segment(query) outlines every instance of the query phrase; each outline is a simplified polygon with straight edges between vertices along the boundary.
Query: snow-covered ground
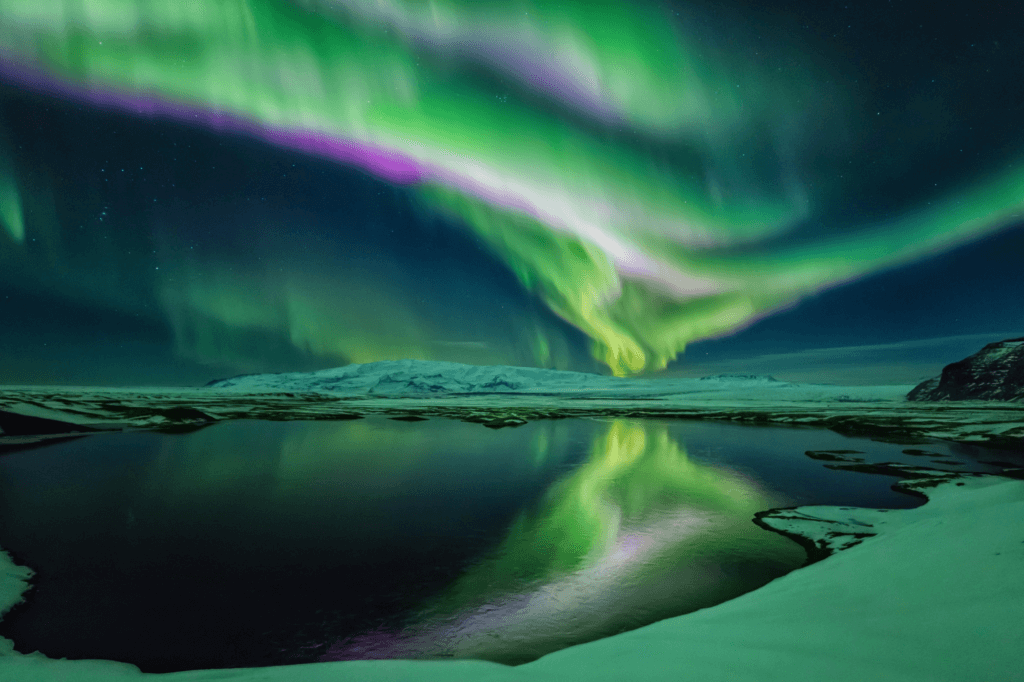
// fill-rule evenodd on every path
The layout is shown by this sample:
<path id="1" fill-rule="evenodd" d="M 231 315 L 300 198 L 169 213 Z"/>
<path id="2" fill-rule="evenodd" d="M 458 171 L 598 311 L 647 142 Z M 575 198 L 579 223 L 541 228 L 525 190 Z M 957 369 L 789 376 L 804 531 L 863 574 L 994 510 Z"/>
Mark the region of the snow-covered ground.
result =
<path id="1" fill-rule="evenodd" d="M 629 379 L 553 370 L 405 360 L 353 365 L 310 373 L 249 375 L 216 381 L 202 388 L 0 387 L 0 447 L 24 443 L 90 429 L 163 428 L 191 427 L 226 419 L 345 419 L 377 414 L 461 419 L 494 427 L 515 426 L 534 419 L 597 416 L 709 419 L 824 427 L 843 432 L 903 438 L 910 442 L 937 438 L 1024 450 L 1024 404 L 998 401 L 912 402 L 904 399 L 911 386 L 843 386 L 789 383 L 758 376 L 730 375 L 691 379 Z"/>
<path id="2" fill-rule="evenodd" d="M 194 671 L 161 676 L 143 675 L 131 665 L 104 661 L 69 661 L 16 653 L 8 641 L 0 639 L 0 680 L 15 682 L 100 682 L 160 677 L 172 682 L 401 681 L 600 681 L 807 682 L 913 682 L 1015 682 L 1024 677 L 1024 482 L 998 477 L 952 475 L 908 484 L 931 499 L 917 509 L 888 511 L 816 506 L 776 512 L 763 520 L 770 525 L 838 546 L 848 545 L 852 533 L 863 537 L 862 542 L 724 604 L 601 640 L 559 651 L 523 666 L 509 667 L 478 661 L 356 661 L 254 669 Z M 25 586 L 26 572 L 0 554 L 0 610 L 6 610 Z"/>

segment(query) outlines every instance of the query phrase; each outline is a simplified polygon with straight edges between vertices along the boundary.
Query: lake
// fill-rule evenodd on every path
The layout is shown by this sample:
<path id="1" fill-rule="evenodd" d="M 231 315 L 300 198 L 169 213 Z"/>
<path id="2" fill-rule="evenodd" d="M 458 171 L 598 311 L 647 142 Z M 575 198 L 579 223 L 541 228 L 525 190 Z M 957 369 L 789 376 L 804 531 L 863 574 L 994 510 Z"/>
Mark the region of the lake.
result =
<path id="1" fill-rule="evenodd" d="M 896 477 L 833 470 L 804 451 L 853 451 L 866 462 L 894 462 L 957 471 L 999 471 L 981 461 L 1001 459 L 997 451 L 947 443 L 906 446 L 811 429 L 745 426 L 715 422 L 596 419 L 545 420 L 500 430 L 444 419 L 409 422 L 376 417 L 350 421 L 234 421 L 183 434 L 140 432 L 96 435 L 0 456 L 0 546 L 38 572 L 26 601 L 3 619 L 0 630 L 22 652 L 39 650 L 50 657 L 126 660 L 149 672 L 368 658 L 478 658 L 511 664 L 523 663 L 555 650 L 703 608 L 747 592 L 803 564 L 807 556 L 798 545 L 751 522 L 756 511 L 807 504 L 907 508 L 921 501 L 890 489 Z"/>

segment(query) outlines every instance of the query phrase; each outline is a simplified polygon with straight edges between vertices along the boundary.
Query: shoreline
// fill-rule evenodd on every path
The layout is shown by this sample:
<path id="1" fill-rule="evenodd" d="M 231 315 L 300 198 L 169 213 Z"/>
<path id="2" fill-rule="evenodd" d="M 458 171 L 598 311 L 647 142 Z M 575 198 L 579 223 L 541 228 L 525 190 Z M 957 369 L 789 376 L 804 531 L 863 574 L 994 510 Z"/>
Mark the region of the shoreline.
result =
<path id="1" fill-rule="evenodd" d="M 25 682 L 139 679 L 253 681 L 283 682 L 293 680 L 615 680 L 631 678 L 653 680 L 842 680 L 1024 680 L 1024 624 L 1018 616 L 1024 593 L 1019 577 L 1024 569 L 1024 482 L 993 475 L 949 474 L 901 481 L 897 487 L 929 499 L 914 509 L 886 510 L 839 507 L 803 507 L 759 513 L 761 523 L 784 535 L 799 534 L 830 555 L 728 602 L 618 635 L 556 652 L 517 668 L 479 661 L 356 661 L 245 669 L 198 670 L 160 675 L 143 674 L 130 664 L 107 661 L 70 661 L 16 653 L 10 640 L 0 640 L 0 671 Z M 13 566 L 5 553 L 0 560 L 0 611 L 8 611 L 13 593 L 19 602 L 31 569 Z"/>
<path id="2" fill-rule="evenodd" d="M 594 417 L 716 420 L 736 423 L 828 429 L 844 435 L 862 436 L 912 445 L 940 439 L 1024 453 L 1024 404 L 1001 402 L 921 402 L 886 400 L 786 400 L 744 399 L 730 392 L 620 397 L 543 394 L 473 394 L 421 397 L 382 397 L 307 393 L 253 393 L 209 389 L 175 390 L 149 395 L 118 389 L 0 389 L 0 452 L 55 438 L 82 437 L 93 433 L 139 429 L 169 431 L 193 430 L 231 419 L 304 420 L 345 420 L 376 416 L 411 421 L 435 417 L 477 423 L 489 428 L 512 428 L 535 420 Z"/>

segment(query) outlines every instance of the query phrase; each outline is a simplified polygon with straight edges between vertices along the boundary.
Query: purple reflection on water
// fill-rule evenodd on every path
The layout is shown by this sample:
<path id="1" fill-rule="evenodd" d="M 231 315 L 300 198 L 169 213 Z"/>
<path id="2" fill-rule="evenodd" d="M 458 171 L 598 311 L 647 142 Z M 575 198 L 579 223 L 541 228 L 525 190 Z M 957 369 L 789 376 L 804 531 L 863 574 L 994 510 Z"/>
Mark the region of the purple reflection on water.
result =
<path id="1" fill-rule="evenodd" d="M 703 561 L 699 543 L 693 553 L 694 565 L 690 573 L 683 573 L 681 566 L 674 576 L 689 575 L 692 580 L 679 582 L 671 593 L 661 589 L 645 592 L 636 587 L 644 583 L 644 572 L 655 570 L 656 559 L 685 542 L 708 543 L 723 531 L 727 521 L 713 514 L 686 506 L 660 514 L 644 525 L 621 529 L 612 545 L 598 555 L 585 558 L 577 568 L 541 581 L 495 585 L 493 593 L 482 603 L 469 603 L 449 613 L 423 610 L 404 625 L 390 630 L 379 628 L 345 638 L 332 644 L 320 660 L 467 658 L 498 660 L 524 652 L 544 653 L 595 638 L 616 619 L 628 619 L 627 614 L 654 612 L 666 600 L 678 603 L 683 613 L 708 603 L 700 597 L 727 579 L 716 567 Z"/>
<path id="2" fill-rule="evenodd" d="M 409 649 L 408 635 L 400 630 L 389 630 L 382 628 L 367 631 L 335 643 L 328 648 L 327 653 L 320 657 L 320 661 L 372 660 L 393 659 L 405 657 L 413 658 L 418 654 L 422 655 L 424 652 Z"/>

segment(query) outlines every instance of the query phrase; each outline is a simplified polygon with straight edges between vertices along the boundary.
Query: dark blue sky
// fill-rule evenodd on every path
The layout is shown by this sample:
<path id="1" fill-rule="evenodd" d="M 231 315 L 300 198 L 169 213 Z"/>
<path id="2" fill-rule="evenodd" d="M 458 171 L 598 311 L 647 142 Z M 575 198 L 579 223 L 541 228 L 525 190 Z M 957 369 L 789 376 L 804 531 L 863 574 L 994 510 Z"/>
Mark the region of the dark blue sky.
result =
<path id="1" fill-rule="evenodd" d="M 458 221 L 431 213 L 410 187 L 391 184 L 353 168 L 228 132 L 101 108 L 39 92 L 0 78 L 0 146 L 21 198 L 26 242 L 0 256 L 0 384 L 56 383 L 192 385 L 239 372 L 304 370 L 407 355 L 479 363 L 535 364 L 607 372 L 591 355 L 589 339 L 523 286 L 501 255 Z M 702 42 L 742 65 L 781 44 L 812 55 L 830 67 L 820 92 L 855 94 L 844 104 L 845 120 L 800 161 L 813 192 L 814 212 L 784 239 L 797 244 L 831 230 L 850 231 L 913 211 L 986 176 L 1024 162 L 1024 15 L 1017 9 L 958 2 L 938 10 L 926 2 L 735 2 L 680 5 Z M 858 383 L 911 383 L 995 339 L 1024 334 L 1024 220 L 969 244 L 819 292 L 728 337 L 696 342 L 668 368 L 671 374 L 700 375 L 726 370 L 772 373 L 780 378 Z M 306 336 L 280 330 L 316 327 L 327 309 L 333 312 L 324 329 Z M 345 347 L 329 345 L 331 334 L 346 337 Z M 632 133 L 610 128 L 605 134 L 618 140 Z"/>

